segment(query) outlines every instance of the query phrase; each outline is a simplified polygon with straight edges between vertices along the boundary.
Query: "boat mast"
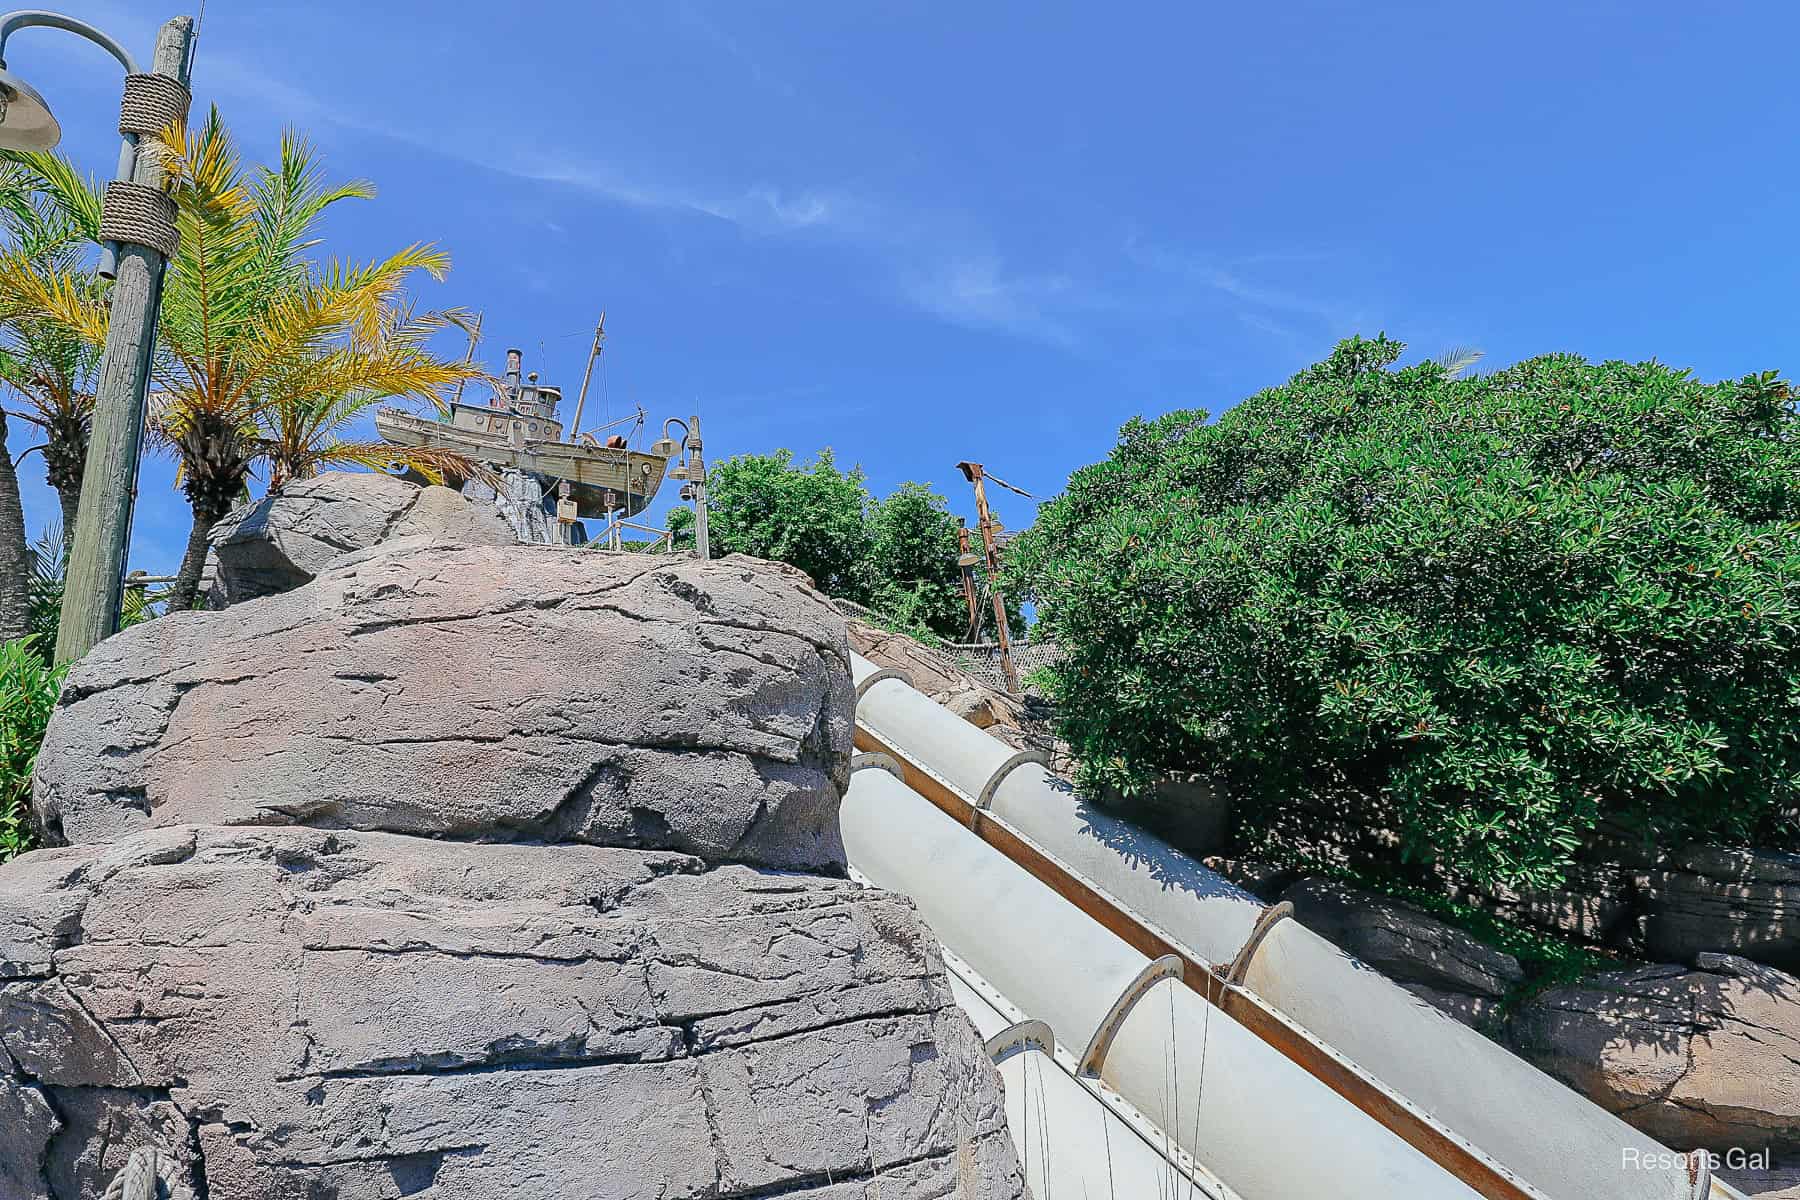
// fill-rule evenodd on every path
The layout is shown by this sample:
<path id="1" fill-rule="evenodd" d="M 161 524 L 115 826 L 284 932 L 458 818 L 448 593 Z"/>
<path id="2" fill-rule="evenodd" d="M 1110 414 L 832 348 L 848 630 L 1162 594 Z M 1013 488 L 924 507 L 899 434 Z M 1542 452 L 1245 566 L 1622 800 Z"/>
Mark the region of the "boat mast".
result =
<path id="1" fill-rule="evenodd" d="M 577 441 L 581 431 L 581 416 L 596 360 L 600 354 L 603 346 L 605 313 L 603 309 L 597 324 L 587 365 L 568 433 L 569 442 Z"/>
<path id="2" fill-rule="evenodd" d="M 468 345 L 464 360 L 465 365 L 472 364 L 479 339 L 484 314 L 477 312 L 474 316 L 472 324 L 465 321 L 455 322 L 468 333 Z M 459 379 L 452 400 L 453 404 L 461 403 L 466 379 Z"/>

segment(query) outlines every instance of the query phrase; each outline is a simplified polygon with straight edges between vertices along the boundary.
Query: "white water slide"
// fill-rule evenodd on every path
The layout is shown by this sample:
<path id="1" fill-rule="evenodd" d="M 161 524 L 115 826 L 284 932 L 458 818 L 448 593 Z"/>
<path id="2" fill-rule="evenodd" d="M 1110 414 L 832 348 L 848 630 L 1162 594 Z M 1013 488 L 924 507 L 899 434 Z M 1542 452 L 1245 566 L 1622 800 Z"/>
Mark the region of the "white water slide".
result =
<path id="1" fill-rule="evenodd" d="M 1209 1195 L 1228 1200 L 1311 1200 L 1337 1196 L 1512 1200 L 1741 1200 L 1741 1194 L 1595 1105 L 1158 839 L 1080 801 L 1032 755 L 1001 743 L 920 694 L 901 676 L 853 655 L 860 754 L 840 820 L 852 870 L 869 883 L 909 895 L 944 946 L 955 992 L 1004 1074 L 1013 1135 L 1035 1197 L 1131 1200 Z"/>

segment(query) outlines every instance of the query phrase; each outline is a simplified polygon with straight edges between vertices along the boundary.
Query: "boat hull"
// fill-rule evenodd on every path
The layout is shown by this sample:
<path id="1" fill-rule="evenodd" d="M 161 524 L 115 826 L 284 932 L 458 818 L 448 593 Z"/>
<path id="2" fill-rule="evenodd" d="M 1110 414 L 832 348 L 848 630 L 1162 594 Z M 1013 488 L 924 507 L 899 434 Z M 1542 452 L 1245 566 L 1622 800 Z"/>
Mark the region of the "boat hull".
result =
<path id="1" fill-rule="evenodd" d="M 554 492 L 558 484 L 567 482 L 581 518 L 605 518 L 607 492 L 613 493 L 624 516 L 635 516 L 652 502 L 668 470 L 668 460 L 662 456 L 619 448 L 583 445 L 554 441 L 513 440 L 423 418 L 400 410 L 384 409 L 375 414 L 376 429 L 383 439 L 393 444 L 454 451 L 500 469 L 513 469 L 545 479 L 547 492 Z"/>

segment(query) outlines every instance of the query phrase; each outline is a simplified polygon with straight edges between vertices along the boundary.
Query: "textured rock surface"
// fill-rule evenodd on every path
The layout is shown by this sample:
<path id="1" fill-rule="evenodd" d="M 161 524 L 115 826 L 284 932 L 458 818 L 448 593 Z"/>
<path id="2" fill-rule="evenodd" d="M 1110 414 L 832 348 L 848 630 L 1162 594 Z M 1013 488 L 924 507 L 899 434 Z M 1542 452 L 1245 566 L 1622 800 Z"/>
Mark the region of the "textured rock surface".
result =
<path id="1" fill-rule="evenodd" d="M 1308 879 L 1291 886 L 1281 897 L 1294 904 L 1296 920 L 1402 983 L 1425 985 L 1428 989 L 1497 998 L 1524 978 L 1524 973 L 1517 959 L 1480 942 L 1453 927 L 1401 902 L 1325 880 Z"/>
<path id="2" fill-rule="evenodd" d="M 1691 963 L 1697 954 L 1712 951 L 1732 952 L 1791 971 L 1800 971 L 1800 855 L 1696 844 L 1670 856 L 1662 869 L 1649 872 L 1643 884 L 1647 913 L 1644 935 L 1650 952 L 1657 957 Z"/>
<path id="3" fill-rule="evenodd" d="M 1732 955 L 1701 955 L 1697 970 L 1663 964 L 1604 974 L 1538 995 L 1513 1018 L 1512 1036 L 1520 1052 L 1544 1069 L 1673 1147 L 1707 1147 L 1722 1154 L 1733 1148 L 1790 1153 L 1800 1148 L 1800 978 Z"/>
<path id="4" fill-rule="evenodd" d="M 208 603 L 215 608 L 305 585 L 336 557 L 373 546 L 389 538 L 422 535 L 447 543 L 474 545 L 508 545 L 517 540 L 504 520 L 490 508 L 472 504 L 447 487 L 421 487 L 387 475 L 333 471 L 287 484 L 283 489 L 233 511 L 215 526 L 210 536 L 218 564 Z"/>
<path id="5" fill-rule="evenodd" d="M 821 596 L 749 559 L 714 562 L 541 547 L 445 547 L 412 537 L 342 559 L 306 587 L 218 613 L 180 614 L 130 629 L 96 647 L 70 675 L 40 756 L 33 801 L 51 836 L 82 844 L 173 824 L 302 824 L 493 840 L 549 840 L 668 849 L 780 867 L 842 869 L 836 811 L 847 780 L 853 699 L 842 620 Z"/>
<path id="6" fill-rule="evenodd" d="M 904 900 L 835 880 L 705 863 L 671 852 L 576 846 L 484 845 L 300 828 L 172 827 L 126 836 L 108 845 L 41 851 L 0 869 L 0 1195 L 10 1200 L 88 1200 L 140 1145 L 173 1155 L 187 1185 L 212 1200 L 599 1197 L 1021 1197 L 995 1074 L 949 994 L 933 943 Z"/>
<path id="7" fill-rule="evenodd" d="M 470 480 L 463 484 L 460 494 L 484 513 L 505 523 L 517 542 L 550 545 L 582 544 L 586 541 L 586 526 L 580 522 L 565 524 L 555 516 L 555 496 L 547 498 L 538 477 L 506 468 L 501 473 L 496 487 L 479 480 Z"/>

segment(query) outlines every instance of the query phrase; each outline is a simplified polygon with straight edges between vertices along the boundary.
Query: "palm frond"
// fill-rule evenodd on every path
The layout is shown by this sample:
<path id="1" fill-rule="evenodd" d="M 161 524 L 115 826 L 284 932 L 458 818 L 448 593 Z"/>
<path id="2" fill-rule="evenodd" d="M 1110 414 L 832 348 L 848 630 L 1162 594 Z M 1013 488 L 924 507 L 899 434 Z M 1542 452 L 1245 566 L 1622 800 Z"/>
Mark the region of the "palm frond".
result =
<path id="1" fill-rule="evenodd" d="M 98 242 L 104 193 L 92 175 L 81 171 L 67 158 L 55 152 L 8 150 L 0 152 L 0 159 L 16 171 L 19 182 L 35 196 L 32 206 L 36 220 L 49 226 L 60 222 L 66 233 L 89 242 Z"/>
<path id="2" fill-rule="evenodd" d="M 97 347 L 104 344 L 109 313 L 88 280 L 72 273 L 43 270 L 38 263 L 12 255 L 2 255 L 0 259 L 0 322 L 41 321 L 60 326 L 84 342 Z"/>
<path id="3" fill-rule="evenodd" d="M 1471 347 L 1453 347 L 1431 360 L 1444 369 L 1448 377 L 1454 378 L 1459 376 L 1484 357 L 1484 351 Z"/>

